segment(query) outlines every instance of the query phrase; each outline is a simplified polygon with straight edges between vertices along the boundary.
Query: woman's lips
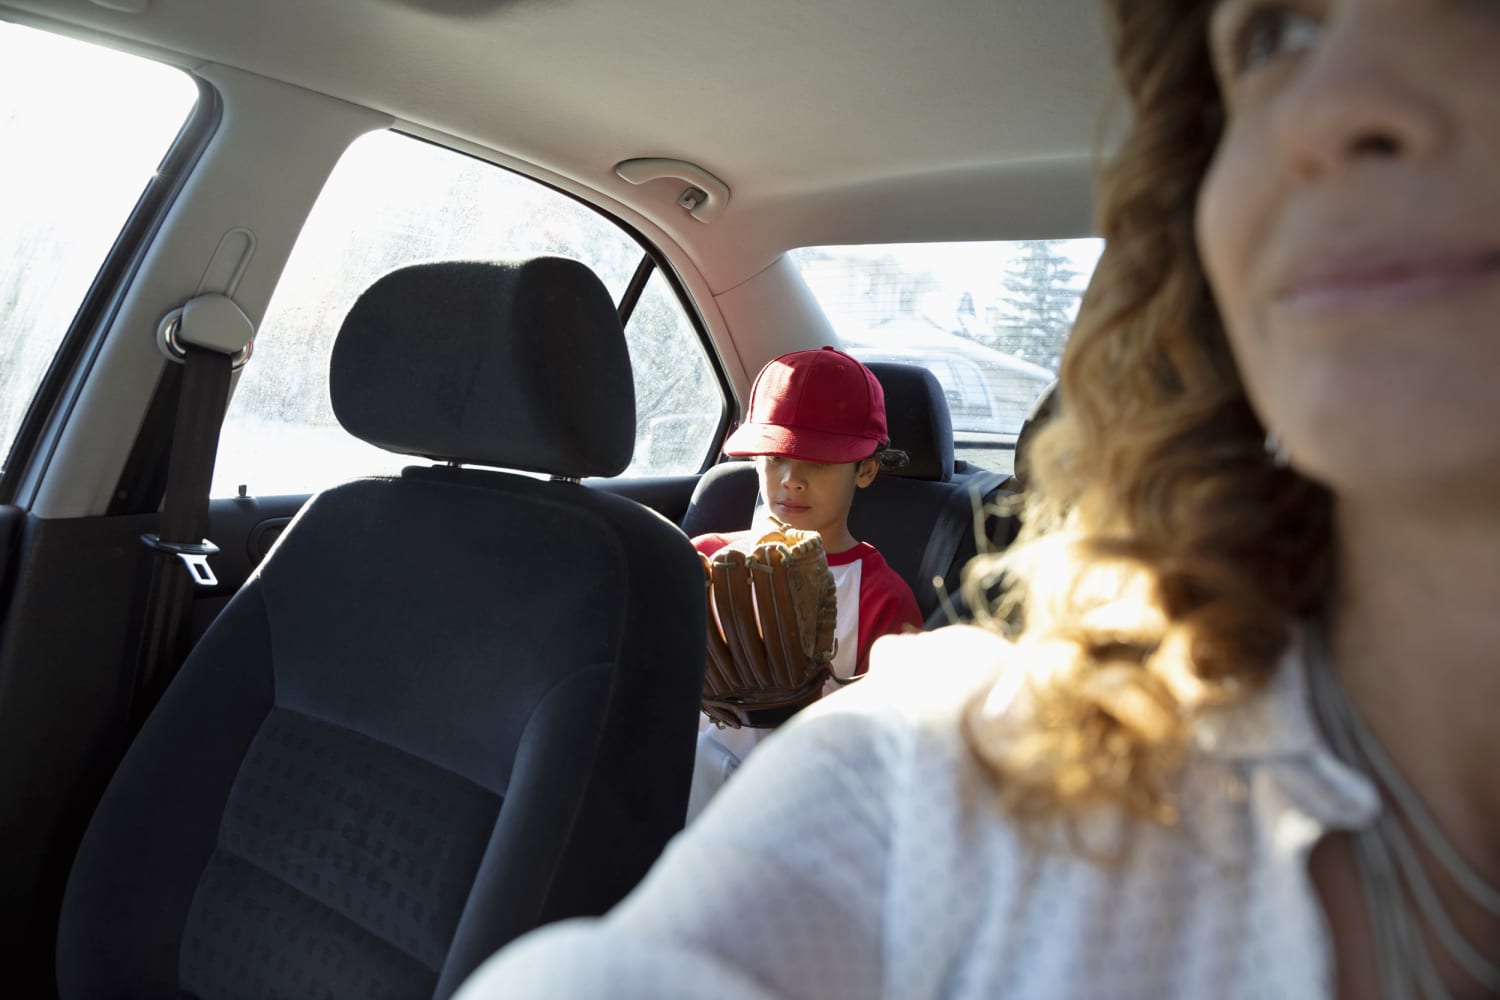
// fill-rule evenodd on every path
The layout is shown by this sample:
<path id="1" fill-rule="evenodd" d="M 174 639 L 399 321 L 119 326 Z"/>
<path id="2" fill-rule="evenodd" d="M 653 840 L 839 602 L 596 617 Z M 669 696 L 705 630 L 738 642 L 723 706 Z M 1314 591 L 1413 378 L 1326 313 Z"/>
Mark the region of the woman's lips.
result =
<path id="1" fill-rule="evenodd" d="M 1275 301 L 1282 310 L 1298 315 L 1315 316 L 1423 303 L 1436 298 L 1451 298 L 1500 275 L 1500 252 L 1493 251 L 1443 256 L 1416 254 L 1382 263 L 1368 263 L 1373 254 L 1364 256 L 1361 263 L 1338 264 L 1327 265 L 1307 271 L 1285 285 Z"/>

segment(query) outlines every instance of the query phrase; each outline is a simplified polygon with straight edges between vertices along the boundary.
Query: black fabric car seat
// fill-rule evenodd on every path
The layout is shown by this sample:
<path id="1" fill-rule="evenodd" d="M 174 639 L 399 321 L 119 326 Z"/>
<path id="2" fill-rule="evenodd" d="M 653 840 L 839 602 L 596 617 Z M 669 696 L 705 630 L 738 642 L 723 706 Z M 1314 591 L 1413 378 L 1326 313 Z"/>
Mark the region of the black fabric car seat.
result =
<path id="1" fill-rule="evenodd" d="M 915 365 L 871 361 L 867 366 L 880 382 L 884 392 L 891 445 L 909 455 L 906 467 L 882 472 L 870 486 L 857 492 L 848 521 L 855 537 L 872 544 L 912 588 L 920 610 L 929 625 L 943 624 L 947 619 L 934 578 L 942 579 L 945 594 L 956 594 L 963 565 L 978 551 L 974 529 L 973 497 L 992 503 L 1007 489 L 1006 477 L 980 473 L 956 476 L 951 418 L 941 385 L 929 369 Z M 749 528 L 758 496 L 758 481 L 752 461 L 729 461 L 708 470 L 697 485 L 681 526 L 689 536 Z M 985 520 L 986 545 L 1002 547 L 1014 537 L 1015 520 L 1008 514 L 993 513 Z"/>
<path id="2" fill-rule="evenodd" d="M 382 447 L 431 459 L 549 473 L 562 481 L 444 465 L 351 482 L 315 496 L 195 648 L 114 775 L 79 849 L 63 903 L 57 959 L 63 997 L 270 996 L 446 997 L 490 953 L 524 931 L 557 918 L 603 912 L 635 885 L 685 818 L 705 654 L 703 573 L 679 528 L 641 506 L 575 481 L 622 471 L 634 446 L 634 390 L 622 329 L 605 286 L 581 263 L 542 257 L 518 264 L 442 263 L 403 268 L 379 280 L 355 303 L 340 332 L 330 365 L 333 408 L 347 430 Z"/>

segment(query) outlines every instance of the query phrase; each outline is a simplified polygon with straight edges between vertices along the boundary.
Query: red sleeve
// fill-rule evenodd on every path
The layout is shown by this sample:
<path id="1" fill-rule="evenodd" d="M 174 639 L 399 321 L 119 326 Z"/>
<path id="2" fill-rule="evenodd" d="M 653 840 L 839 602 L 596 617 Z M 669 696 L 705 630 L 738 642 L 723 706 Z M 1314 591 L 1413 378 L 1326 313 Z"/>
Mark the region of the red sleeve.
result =
<path id="1" fill-rule="evenodd" d="M 920 630 L 923 626 L 923 620 L 913 593 L 904 580 L 884 562 L 883 558 L 877 556 L 878 568 L 867 562 L 868 574 L 862 574 L 859 610 L 859 655 L 855 671 L 856 676 L 866 673 L 870 647 L 876 639 L 883 635 L 911 630 Z"/>
<path id="2" fill-rule="evenodd" d="M 695 536 L 691 541 L 696 550 L 706 557 L 710 557 L 717 552 L 748 532 L 743 532 L 729 533 L 712 533 Z"/>

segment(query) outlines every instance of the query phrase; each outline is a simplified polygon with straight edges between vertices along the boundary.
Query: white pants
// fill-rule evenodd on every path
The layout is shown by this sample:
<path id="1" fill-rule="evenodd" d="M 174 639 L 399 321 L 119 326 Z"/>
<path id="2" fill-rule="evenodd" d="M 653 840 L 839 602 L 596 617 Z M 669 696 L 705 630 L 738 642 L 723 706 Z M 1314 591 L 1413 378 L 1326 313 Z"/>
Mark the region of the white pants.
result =
<path id="1" fill-rule="evenodd" d="M 759 742 L 773 733 L 774 729 L 739 728 L 717 728 L 704 714 L 701 718 L 687 817 L 689 822 L 699 814 Z"/>

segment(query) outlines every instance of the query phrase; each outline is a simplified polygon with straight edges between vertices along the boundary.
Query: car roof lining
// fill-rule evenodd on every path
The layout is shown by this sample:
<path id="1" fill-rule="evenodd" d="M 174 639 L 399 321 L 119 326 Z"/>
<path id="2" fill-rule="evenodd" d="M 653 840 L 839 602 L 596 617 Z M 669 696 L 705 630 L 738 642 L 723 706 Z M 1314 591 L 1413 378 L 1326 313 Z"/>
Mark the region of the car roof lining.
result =
<path id="1" fill-rule="evenodd" d="M 0 0 L 0 10 L 24 11 L 23 21 L 49 20 L 175 52 L 183 62 L 213 61 L 355 103 L 531 164 L 630 207 L 671 235 L 716 290 L 733 287 L 792 247 L 817 244 L 1084 235 L 1090 231 L 1089 176 L 1096 152 L 1111 134 L 1110 69 L 1097 7 L 1043 0 L 950 0 L 939 8 L 896 0 L 808 4 L 800 0 L 634 0 L 627 4 L 596 0 L 264 0 L 153 0 L 142 14 L 123 13 L 83 0 Z M 668 156 L 697 164 L 729 184 L 731 199 L 723 217 L 707 226 L 676 205 L 676 189 L 656 183 L 636 187 L 614 175 L 614 163 L 636 156 Z"/>

